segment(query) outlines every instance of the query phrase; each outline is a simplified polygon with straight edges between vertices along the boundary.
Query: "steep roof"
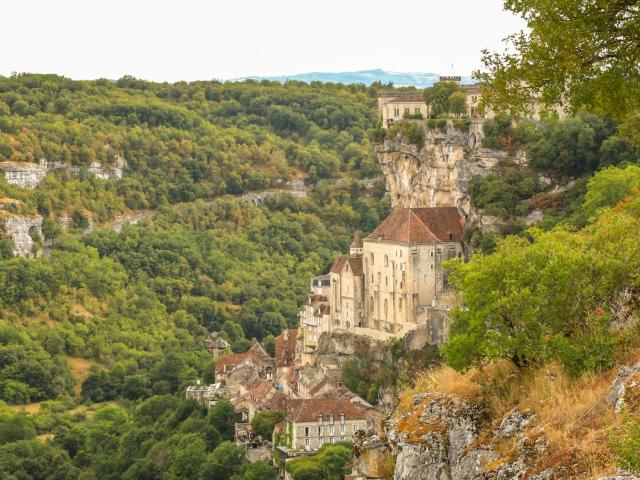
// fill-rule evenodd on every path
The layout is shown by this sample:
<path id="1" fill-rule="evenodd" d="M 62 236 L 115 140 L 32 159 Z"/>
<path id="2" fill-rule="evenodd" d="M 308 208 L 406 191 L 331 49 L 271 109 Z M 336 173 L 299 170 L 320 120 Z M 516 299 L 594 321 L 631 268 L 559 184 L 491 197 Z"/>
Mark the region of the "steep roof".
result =
<path id="1" fill-rule="evenodd" d="M 230 353 L 232 354 L 221 355 L 216 361 L 216 373 L 219 374 L 223 373 L 238 365 L 250 357 L 248 353 L 240 353 L 236 354 Z M 225 366 L 227 367 L 225 370 Z"/>
<path id="2" fill-rule="evenodd" d="M 280 335 L 275 338 L 275 356 L 276 366 L 283 367 L 293 365 L 295 359 L 296 345 L 298 333 L 298 329 L 288 329 L 283 331 Z"/>
<path id="3" fill-rule="evenodd" d="M 463 230 L 464 222 L 456 207 L 433 207 L 425 208 L 396 209 L 364 240 L 375 241 L 386 241 L 410 244 L 428 244 L 452 241 L 461 242 L 463 237 Z"/>
<path id="4" fill-rule="evenodd" d="M 340 274 L 347 263 L 355 276 L 363 276 L 362 257 L 360 256 L 350 256 L 344 255 L 338 257 L 334 262 L 331 268 L 331 273 Z"/>
<path id="5" fill-rule="evenodd" d="M 335 423 L 339 423 L 340 414 L 344 414 L 346 420 L 366 420 L 367 416 L 363 408 L 356 405 L 344 398 L 316 398 L 314 399 L 308 399 L 290 400 L 288 407 L 287 418 L 293 422 L 317 422 L 319 414 L 323 416 L 323 421 L 328 422 L 330 414 L 333 414 Z"/>
<path id="6" fill-rule="evenodd" d="M 356 230 L 353 241 L 350 245 L 350 248 L 363 248 L 363 245 L 361 237 L 361 232 L 358 230 Z"/>

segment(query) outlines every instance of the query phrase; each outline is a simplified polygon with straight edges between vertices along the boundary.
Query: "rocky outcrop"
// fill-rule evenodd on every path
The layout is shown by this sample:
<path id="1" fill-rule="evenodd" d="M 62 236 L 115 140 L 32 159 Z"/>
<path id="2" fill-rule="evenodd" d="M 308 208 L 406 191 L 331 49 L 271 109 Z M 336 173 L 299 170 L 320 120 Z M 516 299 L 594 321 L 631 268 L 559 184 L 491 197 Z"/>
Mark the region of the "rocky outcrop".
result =
<path id="1" fill-rule="evenodd" d="M 511 154 L 503 151 L 485 149 L 479 146 L 483 135 L 481 121 L 474 121 L 468 132 L 457 130 L 450 123 L 446 131 L 424 128 L 425 138 L 424 146 L 420 149 L 401 136 L 386 139 L 383 144 L 375 146 L 381 168 L 385 176 L 387 189 L 390 195 L 393 208 L 456 206 L 466 215 L 470 213 L 470 201 L 468 193 L 468 183 L 474 175 L 485 175 L 490 172 L 501 162 L 524 163 L 524 153 Z"/>
<path id="2" fill-rule="evenodd" d="M 73 166 L 59 162 L 48 162 L 44 159 L 40 159 L 39 163 L 17 162 L 6 162 L 0 163 L 0 170 L 4 173 L 5 181 L 10 184 L 19 186 L 23 188 L 32 189 L 36 187 L 46 176 L 50 171 L 62 171 L 78 176 L 84 167 Z M 92 163 L 85 169 L 91 174 L 98 178 L 105 180 L 122 178 L 127 163 L 123 157 L 117 155 L 116 160 L 112 166 L 104 166 L 98 162 Z"/>
<path id="3" fill-rule="evenodd" d="M 394 480 L 507 480 L 524 478 L 540 480 L 552 480 L 554 471 L 549 468 L 536 472 L 536 459 L 547 450 L 548 442 L 541 427 L 536 425 L 535 416 L 529 411 L 511 410 L 498 421 L 491 417 L 489 410 L 482 402 L 474 402 L 455 395 L 435 393 L 421 393 L 413 396 L 413 405 L 387 422 L 385 431 L 386 441 L 372 433 L 357 438 L 355 442 L 356 459 L 354 464 L 358 473 L 366 475 L 372 464 L 379 465 L 389 451 L 395 459 L 393 476 Z"/>
<path id="4" fill-rule="evenodd" d="M 383 144 L 375 146 L 380 166 L 385 177 L 393 208 L 456 206 L 467 216 L 471 209 L 468 191 L 469 182 L 474 175 L 487 175 L 501 162 L 525 164 L 524 152 L 513 154 L 499 150 L 492 150 L 479 147 L 483 136 L 481 121 L 474 121 L 468 132 L 455 129 L 450 122 L 445 132 L 435 129 L 424 128 L 425 138 L 424 146 L 420 149 L 415 145 L 408 143 L 406 139 L 400 135 L 386 139 Z"/>
<path id="5" fill-rule="evenodd" d="M 9 215 L 0 220 L 4 228 L 4 233 L 12 239 L 13 243 L 13 254 L 16 256 L 29 257 L 33 257 L 33 238 L 36 234 L 41 237 L 42 233 L 41 229 L 43 218 L 40 216 L 25 216 Z"/>
<path id="6" fill-rule="evenodd" d="M 622 367 L 614 381 L 607 397 L 607 402 L 614 407 L 616 414 L 620 414 L 625 410 L 640 411 L 640 361 L 631 367 Z"/>
<path id="7" fill-rule="evenodd" d="M 0 164 L 0 168 L 4 173 L 5 181 L 10 184 L 19 186 L 24 188 L 31 189 L 35 188 L 46 176 L 48 171 L 48 167 L 46 161 L 42 160 L 38 163 L 14 162 L 4 162 Z"/>
<path id="8" fill-rule="evenodd" d="M 390 361 L 390 353 L 384 342 L 364 336 L 342 331 L 337 332 L 328 332 L 321 334 L 318 340 L 318 345 L 316 349 L 316 355 L 320 362 L 323 358 L 339 360 L 353 358 L 353 356 L 363 356 L 376 361 Z"/>

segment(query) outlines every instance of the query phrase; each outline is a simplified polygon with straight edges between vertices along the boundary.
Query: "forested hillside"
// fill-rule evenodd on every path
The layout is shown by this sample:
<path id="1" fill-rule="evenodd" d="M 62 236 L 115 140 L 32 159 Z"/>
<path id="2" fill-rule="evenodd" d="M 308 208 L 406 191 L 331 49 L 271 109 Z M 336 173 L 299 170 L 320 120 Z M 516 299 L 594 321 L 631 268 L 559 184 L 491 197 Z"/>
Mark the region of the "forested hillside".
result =
<path id="1" fill-rule="evenodd" d="M 50 175 L 31 193 L 0 183 L 0 194 L 23 201 L 22 210 L 51 216 L 87 210 L 101 223 L 128 209 L 147 209 L 169 204 L 269 188 L 295 178 L 304 178 L 311 181 L 321 178 L 334 178 L 349 171 L 358 176 L 376 175 L 375 159 L 365 132 L 375 124 L 375 87 L 320 84 L 261 82 L 226 83 L 208 82 L 165 84 L 146 82 L 126 77 L 119 80 L 75 81 L 52 75 L 23 74 L 0 79 L 0 162 L 59 162 L 87 168 L 95 161 L 107 166 L 122 158 L 129 164 L 124 180 L 111 183 L 85 176 Z"/>

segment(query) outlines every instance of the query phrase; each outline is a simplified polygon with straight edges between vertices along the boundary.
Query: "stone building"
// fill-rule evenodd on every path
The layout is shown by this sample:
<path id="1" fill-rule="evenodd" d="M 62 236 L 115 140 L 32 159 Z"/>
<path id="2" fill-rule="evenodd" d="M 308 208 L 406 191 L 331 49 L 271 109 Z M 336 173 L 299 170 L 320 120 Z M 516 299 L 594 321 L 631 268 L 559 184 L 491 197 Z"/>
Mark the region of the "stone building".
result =
<path id="1" fill-rule="evenodd" d="M 352 441 L 356 432 L 373 428 L 375 424 L 375 419 L 380 414 L 370 412 L 368 408 L 344 398 L 315 398 L 317 399 L 289 400 L 287 407 L 287 415 L 285 421 L 280 425 L 282 436 L 290 438 L 290 443 L 286 446 L 292 450 L 300 450 L 313 451 L 317 450 L 325 444 L 329 444 L 347 441 Z"/>
<path id="2" fill-rule="evenodd" d="M 463 258 L 465 254 L 463 244 L 463 219 L 455 207 L 395 209 L 363 242 L 364 272 L 364 328 L 399 336 L 406 334 L 420 324 L 425 324 L 431 308 L 448 307 L 446 297 L 449 287 L 446 273 L 441 266 L 443 262 L 452 258 Z"/>
<path id="3" fill-rule="evenodd" d="M 300 313 L 301 364 L 312 363 L 320 334 L 336 331 L 349 332 L 365 335 L 380 340 L 403 336 L 421 327 L 427 332 L 425 339 L 431 343 L 439 344 L 447 341 L 448 315 L 452 302 L 446 273 L 442 267 L 443 262 L 452 258 L 465 258 L 463 239 L 464 220 L 456 207 L 434 207 L 430 208 L 406 208 L 394 210 L 369 236 L 361 240 L 358 232 L 348 254 L 337 258 L 328 274 L 313 279 L 309 299 Z"/>
<path id="4" fill-rule="evenodd" d="M 387 128 L 393 123 L 408 118 L 428 118 L 431 114 L 429 105 L 424 101 L 422 91 L 400 91 L 380 92 L 378 95 L 378 115 L 382 122 L 383 127 Z M 479 84 L 466 84 L 460 86 L 466 97 L 467 110 L 464 115 L 473 118 L 493 118 L 495 115 L 491 109 L 480 109 L 481 93 L 481 89 Z M 461 76 L 447 76 L 439 78 L 441 82 L 451 82 L 461 84 Z"/>
<path id="5" fill-rule="evenodd" d="M 256 372 L 260 378 L 269 379 L 274 378 L 275 368 L 274 358 L 270 357 L 259 342 L 254 340 L 250 349 L 245 353 L 239 353 L 237 354 L 231 353 L 220 356 L 217 360 L 215 370 L 217 382 L 223 382 L 228 379 L 234 371 L 246 368 Z"/>

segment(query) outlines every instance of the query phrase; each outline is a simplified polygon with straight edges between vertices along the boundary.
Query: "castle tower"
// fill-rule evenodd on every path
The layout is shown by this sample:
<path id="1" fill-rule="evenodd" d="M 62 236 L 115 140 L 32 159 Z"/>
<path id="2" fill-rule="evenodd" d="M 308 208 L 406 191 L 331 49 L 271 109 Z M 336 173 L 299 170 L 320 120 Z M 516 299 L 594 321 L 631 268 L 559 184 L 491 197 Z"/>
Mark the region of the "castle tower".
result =
<path id="1" fill-rule="evenodd" d="M 355 234 L 354 238 L 350 246 L 350 255 L 362 255 L 363 253 L 363 243 L 361 237 L 360 231 L 358 229 L 355 233 Z"/>

